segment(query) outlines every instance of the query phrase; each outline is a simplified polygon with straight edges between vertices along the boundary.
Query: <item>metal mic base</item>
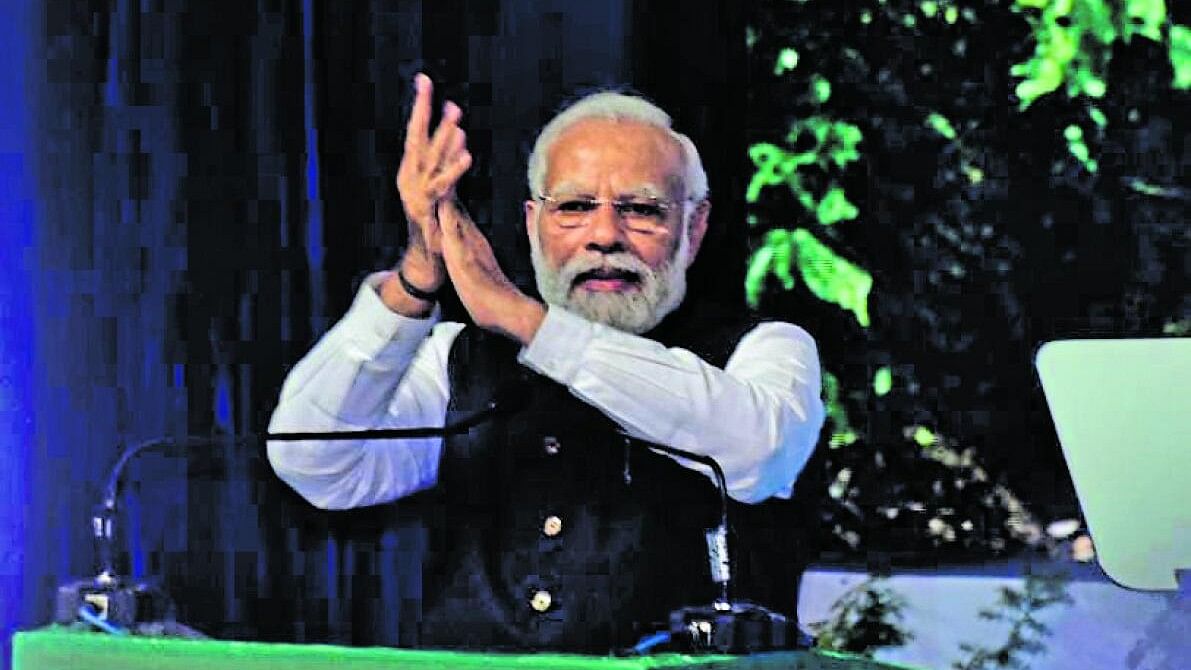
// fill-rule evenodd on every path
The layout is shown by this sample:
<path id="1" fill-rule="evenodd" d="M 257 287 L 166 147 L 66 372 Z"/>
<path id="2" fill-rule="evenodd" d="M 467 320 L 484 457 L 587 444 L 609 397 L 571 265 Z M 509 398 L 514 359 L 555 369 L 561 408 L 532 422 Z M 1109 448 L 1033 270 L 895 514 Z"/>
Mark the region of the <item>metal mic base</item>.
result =
<path id="1" fill-rule="evenodd" d="M 809 641 L 792 621 L 785 616 L 748 601 L 737 601 L 730 604 L 722 603 L 681 608 L 671 613 L 669 630 L 674 648 L 692 653 L 711 653 L 744 654 L 768 651 L 803 649 L 810 647 Z"/>
<path id="2" fill-rule="evenodd" d="M 60 586 L 57 593 L 54 619 L 56 623 L 67 625 L 86 620 L 80 613 L 80 608 L 87 608 L 91 617 L 111 627 L 129 632 L 141 624 L 171 620 L 174 615 L 174 607 L 168 596 L 159 588 L 149 583 L 123 583 L 119 580 L 81 580 Z"/>

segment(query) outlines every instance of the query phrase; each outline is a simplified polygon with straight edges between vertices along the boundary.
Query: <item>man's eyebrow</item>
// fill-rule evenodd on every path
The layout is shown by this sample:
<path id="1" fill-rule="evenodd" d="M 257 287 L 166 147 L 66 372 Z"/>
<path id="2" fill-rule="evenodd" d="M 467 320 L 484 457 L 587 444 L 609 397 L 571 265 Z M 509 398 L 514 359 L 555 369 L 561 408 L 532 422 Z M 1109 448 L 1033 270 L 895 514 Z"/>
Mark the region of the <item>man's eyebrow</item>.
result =
<path id="1" fill-rule="evenodd" d="M 619 199 L 635 197 L 642 197 L 662 200 L 668 197 L 666 189 L 661 188 L 654 184 L 646 183 L 619 192 L 616 197 Z M 550 189 L 550 195 L 559 196 L 557 195 L 594 197 L 594 189 L 590 189 L 573 182 L 561 182 Z"/>
<path id="2" fill-rule="evenodd" d="M 591 190 L 583 188 L 582 186 L 574 182 L 564 181 L 557 184 L 550 190 L 550 194 L 564 194 L 569 196 L 580 195 L 591 195 Z"/>
<path id="3" fill-rule="evenodd" d="M 660 188 L 655 185 L 649 183 L 640 185 L 634 189 L 622 193 L 621 196 L 638 196 L 662 200 L 667 197 L 667 193 L 665 189 Z"/>

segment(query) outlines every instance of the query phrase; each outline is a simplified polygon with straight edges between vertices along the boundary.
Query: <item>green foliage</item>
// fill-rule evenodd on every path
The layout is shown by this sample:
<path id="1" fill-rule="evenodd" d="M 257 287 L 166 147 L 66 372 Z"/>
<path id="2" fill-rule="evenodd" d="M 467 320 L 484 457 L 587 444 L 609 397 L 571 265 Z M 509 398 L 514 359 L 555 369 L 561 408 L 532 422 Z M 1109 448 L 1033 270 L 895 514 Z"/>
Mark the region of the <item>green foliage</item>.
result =
<path id="1" fill-rule="evenodd" d="M 1011 74 L 1023 78 L 1014 91 L 1020 100 L 1020 108 L 1024 110 L 1040 97 L 1057 90 L 1065 83 L 1068 97 L 1086 95 L 1093 98 L 1101 98 L 1107 92 L 1104 77 L 1111 52 L 1111 44 L 1118 36 L 1110 4 L 1105 0 L 1017 0 L 1016 7 L 1041 10 L 1039 15 L 1028 14 L 1036 43 L 1035 50 L 1030 59 L 1011 68 Z"/>
<path id="2" fill-rule="evenodd" d="M 815 101 L 820 104 L 827 102 L 830 98 L 831 94 L 831 83 L 821 76 L 816 76 L 812 83 L 812 90 Z"/>
<path id="3" fill-rule="evenodd" d="M 1170 59 L 1174 72 L 1173 86 L 1181 91 L 1191 89 L 1191 28 L 1176 24 L 1171 26 L 1169 51 Z"/>
<path id="4" fill-rule="evenodd" d="M 813 192 L 804 185 L 807 173 L 816 171 L 831 174 L 859 159 L 858 145 L 862 138 L 859 128 L 852 124 L 816 115 L 793 123 L 786 138 L 789 148 L 763 142 L 750 146 L 749 155 L 756 168 L 746 191 L 746 202 L 757 203 L 764 188 L 785 184 L 808 211 L 817 212 L 820 201 Z M 806 150 L 798 151 L 790 147 L 799 147 L 801 142 L 809 146 Z M 828 195 L 838 186 L 831 181 L 827 190 Z"/>
<path id="5" fill-rule="evenodd" d="M 1049 628 L 1038 619 L 1037 615 L 1043 610 L 1058 604 L 1070 604 L 1072 600 L 1067 591 L 1068 579 L 1065 575 L 1031 575 L 1026 577 L 1023 591 L 1002 586 L 997 606 L 980 611 L 980 617 L 987 620 L 1010 623 L 1006 641 L 995 648 L 967 643 L 961 644 L 961 649 L 970 656 L 965 660 L 953 662 L 952 670 L 987 670 L 997 668 L 1026 668 L 1023 656 L 1036 654 L 1044 650 L 1043 639 L 1051 634 Z"/>
<path id="6" fill-rule="evenodd" d="M 832 422 L 833 432 L 828 445 L 833 449 L 852 444 L 858 438 L 857 434 L 850 424 L 846 409 L 840 398 L 839 382 L 836 376 L 829 372 L 823 372 L 823 393 L 825 408 L 828 420 Z"/>
<path id="7" fill-rule="evenodd" d="M 746 188 L 752 250 L 745 286 L 748 303 L 813 327 L 825 362 L 823 393 L 831 428 L 824 465 L 829 497 L 821 514 L 831 560 L 863 560 L 866 551 L 885 552 L 906 563 L 943 556 L 963 560 L 1039 545 L 1040 524 L 1004 481 L 1010 473 L 983 468 L 984 449 L 1000 450 L 1028 431 L 1004 423 L 973 431 L 969 419 L 1028 382 L 1004 354 L 1028 349 L 1037 307 L 1028 297 L 1033 282 L 1062 275 L 1039 270 L 1075 259 L 1071 243 L 1082 220 L 1116 220 L 1103 204 L 1125 197 L 1166 226 L 1171 205 L 1191 200 L 1191 191 L 1176 183 L 1178 158 L 1160 148 L 1183 146 L 1182 138 L 1165 123 L 1186 98 L 1172 95 L 1160 68 L 1168 54 L 1145 41 L 1168 40 L 1176 81 L 1191 79 L 1191 37 L 1166 14 L 1166 7 L 1111 0 L 1030 0 L 959 4 L 957 0 L 864 0 L 858 3 L 768 1 L 751 5 L 749 156 L 754 167 Z M 1172 332 L 1187 332 L 1180 301 L 1134 302 L 1123 314 L 1140 320 L 1160 312 Z M 1152 146 L 1154 164 L 1130 151 Z M 1139 293 L 1159 279 L 1139 278 L 1132 284 Z M 1004 108 L 1015 89 L 1022 95 L 1020 107 Z M 807 297 L 817 300 L 823 312 L 808 313 Z M 1056 163 L 1056 150 L 1073 158 Z"/>
<path id="8" fill-rule="evenodd" d="M 1121 40 L 1127 43 L 1137 36 L 1161 43 L 1167 20 L 1165 0 L 1127 0 L 1117 3 L 1106 0 L 1016 0 L 1014 7 L 1027 13 L 1035 42 L 1035 51 L 1029 59 L 1012 67 L 1011 74 L 1022 79 L 1015 89 L 1023 111 L 1039 98 L 1065 86 L 1066 95 L 1072 99 L 1083 95 L 1093 98 L 1102 98 L 1107 91 L 1106 76 L 1114 42 Z M 1174 86 L 1182 90 L 1191 86 L 1187 27 L 1172 24 L 1168 44 L 1170 59 L 1175 71 Z"/>
<path id="9" fill-rule="evenodd" d="M 772 230 L 767 234 L 764 245 L 753 254 L 746 275 L 746 297 L 752 306 L 758 305 L 766 276 L 772 272 L 787 290 L 793 288 L 795 281 L 791 271 L 792 265 L 796 264 L 803 282 L 815 297 L 852 312 L 860 326 L 869 327 L 868 296 L 872 286 L 872 276 L 865 270 L 841 257 L 806 230 L 801 228 L 791 231 L 780 229 Z"/>
<path id="10" fill-rule="evenodd" d="M 858 215 L 858 209 L 847 198 L 842 187 L 834 184 L 821 199 L 814 211 L 819 222 L 824 225 L 830 225 L 843 220 L 855 219 Z"/>
<path id="11" fill-rule="evenodd" d="M 764 188 L 785 184 L 797 201 L 823 226 L 858 218 L 859 211 L 837 179 L 843 169 L 861 157 L 857 148 L 863 137 L 857 125 L 819 115 L 814 115 L 791 124 L 784 146 L 763 142 L 750 146 L 749 155 L 756 168 L 746 191 L 746 202 L 757 203 Z M 745 284 L 747 303 L 757 307 L 768 275 L 774 275 L 786 291 L 796 286 L 791 267 L 796 264 L 806 287 L 817 297 L 853 312 L 861 326 L 869 326 L 867 298 L 872 285 L 871 274 L 843 258 L 804 229 L 778 229 L 770 230 L 763 244 L 750 258 Z M 812 97 L 817 104 L 830 98 L 831 86 L 825 79 L 817 75 L 812 80 Z M 819 194 L 807 184 L 825 181 L 825 186 Z"/>
<path id="12" fill-rule="evenodd" d="M 1096 172 L 1098 168 L 1098 164 L 1096 160 L 1091 158 L 1089 149 L 1084 140 L 1084 136 L 1082 128 L 1076 124 L 1072 124 L 1067 126 L 1064 132 L 1064 136 L 1067 141 L 1068 151 L 1082 163 L 1089 172 Z"/>
<path id="13" fill-rule="evenodd" d="M 936 112 L 931 112 L 926 119 L 926 124 L 948 140 L 956 140 L 957 134 L 949 120 L 942 115 Z"/>
<path id="14" fill-rule="evenodd" d="M 1162 42 L 1162 29 L 1167 17 L 1165 0 L 1126 0 L 1124 4 L 1124 18 L 1120 21 L 1123 39 L 1128 43 L 1134 35 L 1139 35 L 1156 42 Z"/>
<path id="15" fill-rule="evenodd" d="M 780 52 L 774 68 L 774 74 L 779 76 L 783 74 L 787 71 L 795 69 L 799 61 L 799 54 L 795 49 L 787 47 Z"/>
<path id="16" fill-rule="evenodd" d="M 879 397 L 887 395 L 892 388 L 892 374 L 889 366 L 883 366 L 876 371 L 873 380 L 873 389 L 875 394 Z"/>
<path id="17" fill-rule="evenodd" d="M 815 629 L 817 648 L 821 650 L 858 654 L 871 658 L 878 648 L 900 646 L 913 639 L 914 635 L 902 626 L 906 604 L 904 598 L 884 584 L 884 578 L 873 576 L 846 592 L 832 605 L 830 619 Z"/>
<path id="18" fill-rule="evenodd" d="M 1016 0 L 1015 9 L 1026 10 L 1036 44 L 1032 58 L 1011 67 L 1011 74 L 1023 78 L 1015 89 L 1022 111 L 1041 97 L 1057 90 L 1064 85 L 1068 98 L 1102 98 L 1107 90 L 1106 78 L 1114 44 L 1118 41 L 1129 43 L 1136 36 L 1160 43 L 1164 41 L 1164 30 L 1168 20 L 1165 0 L 1126 0 L 1116 3 L 1105 0 Z M 1174 72 L 1173 87 L 1184 90 L 1191 87 L 1191 34 L 1185 26 L 1173 24 L 1169 27 L 1168 51 Z M 1078 126 L 1071 125 L 1065 133 L 1068 151 L 1091 173 L 1098 171 L 1098 164 Z M 1087 111 L 1098 131 L 1103 132 L 1108 124 L 1107 116 L 1092 104 Z"/>
<path id="19" fill-rule="evenodd" d="M 1163 334 L 1178 337 L 1185 337 L 1191 333 L 1191 319 L 1184 319 L 1177 321 L 1172 321 L 1163 325 Z"/>

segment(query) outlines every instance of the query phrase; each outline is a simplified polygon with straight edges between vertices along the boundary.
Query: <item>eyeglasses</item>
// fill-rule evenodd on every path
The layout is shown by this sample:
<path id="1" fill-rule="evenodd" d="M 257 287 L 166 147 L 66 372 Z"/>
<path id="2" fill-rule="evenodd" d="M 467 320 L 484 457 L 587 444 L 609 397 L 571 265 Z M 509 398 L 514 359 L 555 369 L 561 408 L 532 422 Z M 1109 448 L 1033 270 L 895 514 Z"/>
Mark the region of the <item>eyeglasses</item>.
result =
<path id="1" fill-rule="evenodd" d="M 617 200 L 582 197 L 567 197 L 557 198 L 545 195 L 540 195 L 535 198 L 544 203 L 546 212 L 555 219 L 559 227 L 570 229 L 584 227 L 598 208 L 606 204 L 611 205 L 627 228 L 635 232 L 648 233 L 659 233 L 667 228 L 666 220 L 669 213 L 673 208 L 690 199 L 680 201 L 666 200 L 641 196 Z"/>

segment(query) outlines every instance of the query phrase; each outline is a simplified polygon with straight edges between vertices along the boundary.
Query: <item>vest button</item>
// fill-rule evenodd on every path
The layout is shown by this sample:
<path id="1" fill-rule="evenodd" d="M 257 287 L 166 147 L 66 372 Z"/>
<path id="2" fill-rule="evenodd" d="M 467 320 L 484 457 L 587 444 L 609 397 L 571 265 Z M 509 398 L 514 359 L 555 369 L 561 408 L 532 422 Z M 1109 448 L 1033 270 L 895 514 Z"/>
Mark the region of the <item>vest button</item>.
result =
<path id="1" fill-rule="evenodd" d="M 543 446 L 544 450 L 547 455 L 557 455 L 561 449 L 561 444 L 557 438 L 552 436 L 547 436 L 543 438 Z"/>
<path id="2" fill-rule="evenodd" d="M 552 515 L 545 519 L 543 526 L 543 533 L 549 537 L 553 537 L 559 534 L 562 529 L 562 520 L 558 516 Z"/>
<path id="3" fill-rule="evenodd" d="M 547 590 L 538 590 L 533 595 L 530 602 L 532 609 L 538 612 L 544 612 L 549 609 L 552 603 L 552 596 Z"/>

